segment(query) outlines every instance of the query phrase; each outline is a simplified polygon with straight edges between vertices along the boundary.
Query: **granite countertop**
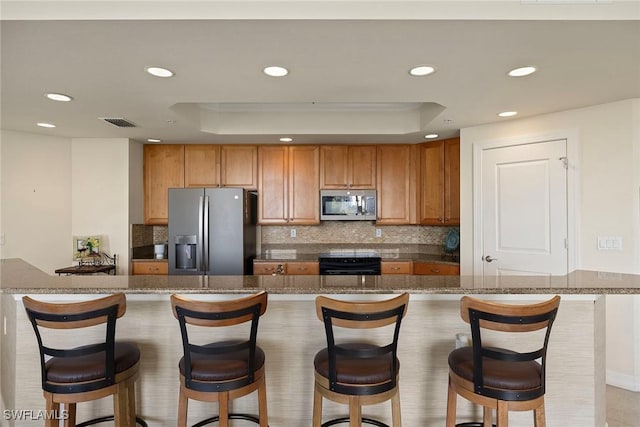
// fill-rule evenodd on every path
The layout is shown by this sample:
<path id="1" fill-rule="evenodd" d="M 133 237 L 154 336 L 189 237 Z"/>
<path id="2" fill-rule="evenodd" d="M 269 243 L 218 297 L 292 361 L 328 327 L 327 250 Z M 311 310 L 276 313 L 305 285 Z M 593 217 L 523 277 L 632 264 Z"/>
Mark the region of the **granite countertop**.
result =
<path id="1" fill-rule="evenodd" d="M 100 294 L 118 291 L 133 294 L 210 293 L 244 293 L 264 290 L 276 294 L 320 294 L 395 293 L 406 291 L 415 294 L 640 294 L 640 275 L 577 270 L 565 276 L 503 276 L 492 279 L 489 283 L 473 276 L 425 276 L 403 275 L 375 276 L 157 276 L 51 276 L 20 259 L 0 259 L 0 294 Z"/>
<path id="2" fill-rule="evenodd" d="M 424 262 L 430 262 L 446 264 L 459 265 L 459 260 L 458 256 L 450 256 L 442 254 L 414 253 L 408 253 L 395 251 L 381 250 L 376 252 L 380 255 L 382 261 L 401 261 Z M 289 262 L 300 261 L 317 261 L 322 252 L 301 252 L 294 250 L 269 250 L 257 255 L 255 261 L 262 261 Z M 353 250 L 343 249 L 338 251 L 343 254 L 348 255 L 359 250 Z M 333 250 L 329 253 L 335 253 Z M 364 250 L 369 252 L 372 250 Z"/>

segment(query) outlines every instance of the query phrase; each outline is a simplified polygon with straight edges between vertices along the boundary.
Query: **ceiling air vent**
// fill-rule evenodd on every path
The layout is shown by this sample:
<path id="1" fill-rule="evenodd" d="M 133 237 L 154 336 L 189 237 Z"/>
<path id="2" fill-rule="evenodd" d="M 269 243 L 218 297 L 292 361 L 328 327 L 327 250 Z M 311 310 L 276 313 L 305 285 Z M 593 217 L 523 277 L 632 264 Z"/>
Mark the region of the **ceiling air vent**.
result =
<path id="1" fill-rule="evenodd" d="M 134 127 L 136 127 L 136 124 L 124 118 L 99 118 L 115 126 L 123 128 Z"/>

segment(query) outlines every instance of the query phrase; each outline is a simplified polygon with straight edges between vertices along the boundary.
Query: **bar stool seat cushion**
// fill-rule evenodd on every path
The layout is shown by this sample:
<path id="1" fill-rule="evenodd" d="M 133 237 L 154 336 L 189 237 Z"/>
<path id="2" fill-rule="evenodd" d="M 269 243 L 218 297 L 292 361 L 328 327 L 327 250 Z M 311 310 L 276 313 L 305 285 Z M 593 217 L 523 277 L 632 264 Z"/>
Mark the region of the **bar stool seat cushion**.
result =
<path id="1" fill-rule="evenodd" d="M 338 353 L 336 357 L 337 382 L 342 383 L 368 385 L 385 382 L 391 380 L 391 354 L 389 353 L 382 356 L 378 356 L 367 358 L 348 358 Z M 327 347 L 318 352 L 314 359 L 315 370 L 322 376 L 328 378 L 329 376 L 329 353 Z M 378 349 L 379 347 L 372 344 L 364 343 L 346 343 L 339 346 L 351 350 L 365 350 Z M 396 358 L 396 367 L 399 371 L 399 362 Z"/>
<path id="2" fill-rule="evenodd" d="M 540 364 L 534 361 L 518 362 L 500 361 L 494 359 L 484 358 L 483 363 L 483 380 L 485 387 L 500 389 L 515 390 L 523 390 L 534 389 L 541 386 L 541 368 Z M 451 352 L 448 359 L 448 363 L 451 370 L 460 377 L 469 381 L 473 382 L 473 351 L 472 347 L 462 347 Z M 491 349 L 507 353 L 515 353 L 512 351 L 494 347 Z"/>
<path id="3" fill-rule="evenodd" d="M 226 381 L 240 378 L 247 375 L 249 358 L 249 348 L 222 354 L 212 354 L 192 353 L 191 358 L 192 372 L 191 370 L 192 379 L 199 381 L 207 381 L 211 382 Z M 255 372 L 263 367 L 265 362 L 265 352 L 258 346 L 256 346 L 255 355 Z M 241 343 L 242 341 L 236 340 L 232 340 L 207 344 L 204 347 L 210 348 L 220 348 Z M 179 360 L 179 368 L 181 375 L 185 376 L 184 363 L 184 356 Z"/>
<path id="4" fill-rule="evenodd" d="M 70 357 L 54 357 L 47 361 L 45 365 L 47 381 L 61 383 L 73 383 L 100 380 L 105 377 L 105 359 L 104 352 L 84 356 Z M 126 342 L 115 342 L 115 370 L 116 374 L 127 370 L 135 365 L 140 360 L 140 352 L 138 347 L 134 344 Z M 78 349 L 85 348 L 86 346 L 78 347 Z"/>

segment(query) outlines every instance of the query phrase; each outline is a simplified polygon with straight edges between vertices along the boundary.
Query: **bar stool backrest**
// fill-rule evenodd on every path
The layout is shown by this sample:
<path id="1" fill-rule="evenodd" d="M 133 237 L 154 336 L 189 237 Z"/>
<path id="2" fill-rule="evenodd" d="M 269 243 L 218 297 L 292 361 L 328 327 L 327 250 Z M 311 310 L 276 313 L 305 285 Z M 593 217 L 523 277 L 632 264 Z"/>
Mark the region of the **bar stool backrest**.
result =
<path id="1" fill-rule="evenodd" d="M 254 295 L 229 301 L 199 301 L 190 299 L 177 295 L 172 295 L 171 300 L 173 315 L 178 319 L 182 338 L 184 357 L 185 386 L 190 389 L 207 392 L 218 392 L 236 389 L 254 382 L 256 343 L 259 317 L 266 312 L 267 304 L 267 293 L 263 291 Z M 191 357 L 193 353 L 217 355 L 239 351 L 249 349 L 249 359 L 246 376 L 234 381 L 218 382 L 200 382 L 192 379 L 192 371 Z M 209 327 L 222 327 L 236 325 L 251 322 L 248 340 L 216 346 L 196 345 L 190 341 L 187 324 Z"/>
<path id="2" fill-rule="evenodd" d="M 34 300 L 28 296 L 23 297 L 23 304 L 34 330 L 39 347 L 41 370 L 42 386 L 43 390 L 53 393 L 78 393 L 101 389 L 113 385 L 115 381 L 115 339 L 116 319 L 125 314 L 126 308 L 126 298 L 122 292 L 95 300 L 70 303 L 51 303 Z M 47 378 L 46 363 L 49 357 L 66 358 L 90 355 L 104 353 L 104 361 L 105 373 L 104 377 L 98 380 L 64 384 L 50 382 Z M 64 349 L 49 347 L 44 344 L 40 328 L 59 329 L 76 329 L 106 324 L 104 341 L 69 349 Z"/>
<path id="3" fill-rule="evenodd" d="M 329 360 L 329 389 L 338 393 L 366 395 L 379 394 L 397 387 L 398 366 L 396 362 L 397 358 L 397 350 L 401 320 L 406 314 L 409 297 L 409 293 L 404 293 L 394 298 L 382 301 L 343 301 L 321 296 L 316 297 L 316 310 L 318 318 L 324 322 Z M 391 376 L 389 381 L 380 383 L 366 387 L 342 384 L 337 381 L 336 357 L 340 355 L 349 358 L 360 358 L 379 357 L 391 353 Z M 379 328 L 391 325 L 395 325 L 391 343 L 386 345 L 367 348 L 354 348 L 336 343 L 334 327 L 357 329 L 366 329 Z"/>
<path id="4" fill-rule="evenodd" d="M 550 333 L 560 302 L 560 296 L 556 296 L 548 300 L 540 303 L 522 305 L 516 304 L 507 304 L 481 300 L 466 296 L 461 299 L 460 310 L 462 319 L 470 324 L 472 336 L 474 379 L 474 390 L 478 394 L 502 400 L 529 400 L 534 399 L 545 394 L 545 363 Z M 499 390 L 485 387 L 483 381 L 483 363 L 486 358 L 514 362 L 524 362 L 540 360 L 541 370 L 540 387 L 524 391 Z M 539 348 L 532 351 L 521 352 L 483 345 L 482 336 L 483 329 L 505 332 L 527 333 L 545 329 L 544 337 Z"/>

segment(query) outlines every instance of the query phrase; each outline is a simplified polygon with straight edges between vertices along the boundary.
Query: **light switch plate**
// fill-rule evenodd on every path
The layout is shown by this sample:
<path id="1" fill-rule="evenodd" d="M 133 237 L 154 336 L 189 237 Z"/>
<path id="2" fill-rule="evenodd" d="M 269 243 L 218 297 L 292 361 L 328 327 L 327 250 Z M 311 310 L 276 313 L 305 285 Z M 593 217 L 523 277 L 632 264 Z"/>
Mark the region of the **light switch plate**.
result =
<path id="1" fill-rule="evenodd" d="M 290 237 L 295 238 L 297 236 L 297 232 L 296 229 L 291 229 L 290 232 Z"/>
<path id="2" fill-rule="evenodd" d="M 609 250 L 622 251 L 622 237 L 618 236 L 598 236 L 597 241 L 597 249 L 601 251 L 611 251 Z"/>

